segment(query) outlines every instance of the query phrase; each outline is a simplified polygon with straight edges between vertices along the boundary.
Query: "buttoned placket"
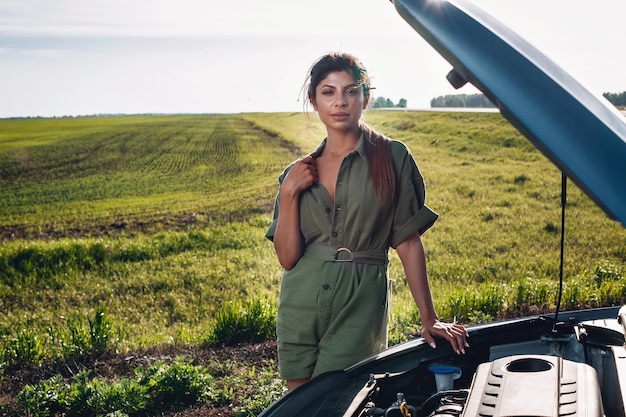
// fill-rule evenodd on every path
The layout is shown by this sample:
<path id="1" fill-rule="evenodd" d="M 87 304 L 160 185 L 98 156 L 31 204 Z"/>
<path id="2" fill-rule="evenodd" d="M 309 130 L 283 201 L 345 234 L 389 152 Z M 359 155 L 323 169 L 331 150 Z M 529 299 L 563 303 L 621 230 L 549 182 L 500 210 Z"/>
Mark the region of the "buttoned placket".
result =
<path id="1" fill-rule="evenodd" d="M 353 152 L 346 156 L 342 162 L 339 170 L 335 190 L 335 198 L 333 209 L 326 208 L 327 213 L 333 211 L 329 214 L 330 228 L 330 246 L 336 248 L 343 247 L 345 230 L 344 229 L 346 221 L 344 208 L 347 202 L 348 196 L 348 189 L 350 168 L 353 161 Z M 322 284 L 322 292 L 319 299 L 321 309 L 319 313 L 321 321 L 325 327 L 330 321 L 332 309 L 331 308 L 334 292 L 333 290 L 337 282 L 332 282 L 327 280 L 336 280 L 337 276 L 329 277 L 324 277 Z"/>
<path id="2" fill-rule="evenodd" d="M 333 212 L 331 218 L 331 233 L 330 246 L 337 248 L 344 246 L 345 225 L 346 221 L 344 208 L 347 204 L 348 194 L 349 175 L 353 157 L 353 153 L 351 153 L 345 157 L 340 166 L 337 179 L 335 193 L 335 198 Z"/>

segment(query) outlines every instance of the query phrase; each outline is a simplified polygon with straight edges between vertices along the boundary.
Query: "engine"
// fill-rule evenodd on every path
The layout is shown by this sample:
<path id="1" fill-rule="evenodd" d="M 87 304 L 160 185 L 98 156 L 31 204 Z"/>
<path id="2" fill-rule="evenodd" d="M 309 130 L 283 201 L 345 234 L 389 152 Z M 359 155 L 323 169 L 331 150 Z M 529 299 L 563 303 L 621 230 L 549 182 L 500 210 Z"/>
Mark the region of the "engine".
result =
<path id="1" fill-rule="evenodd" d="M 595 370 L 589 365 L 574 362 L 553 356 L 533 355 L 523 355 L 502 358 L 479 366 L 475 375 L 462 415 L 467 417 L 482 416 L 505 416 L 509 417 L 520 416 L 603 416 L 601 393 Z"/>
<path id="2" fill-rule="evenodd" d="M 438 392 L 429 398 L 422 404 L 412 404 L 410 399 L 405 399 L 403 393 L 398 393 L 397 401 L 385 409 L 376 408 L 370 403 L 370 408 L 360 415 L 382 415 L 386 417 L 407 416 L 449 417 L 453 416 L 470 417 L 523 417 L 530 416 L 543 417 L 576 416 L 602 417 L 604 413 L 600 388 L 595 369 L 589 365 L 549 355 L 516 355 L 504 357 L 479 365 L 474 376 L 469 389 L 456 389 Z"/>

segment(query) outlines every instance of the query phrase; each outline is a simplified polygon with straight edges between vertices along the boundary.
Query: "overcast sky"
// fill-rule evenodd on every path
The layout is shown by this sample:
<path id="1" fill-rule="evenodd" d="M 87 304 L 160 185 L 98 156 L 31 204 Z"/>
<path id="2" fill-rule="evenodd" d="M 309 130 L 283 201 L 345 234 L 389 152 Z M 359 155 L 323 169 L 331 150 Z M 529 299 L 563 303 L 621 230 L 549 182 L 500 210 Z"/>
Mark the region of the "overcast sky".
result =
<path id="1" fill-rule="evenodd" d="M 300 91 L 310 64 L 323 53 L 340 50 L 353 53 L 362 59 L 376 87 L 375 94 L 397 101 L 403 97 L 410 108 L 428 108 L 431 99 L 439 95 L 478 92 L 470 86 L 454 91 L 444 78 L 451 67 L 398 15 L 390 0 L 322 0 L 302 2 L 294 0 L 0 0 L 0 117 L 82 115 L 112 113 L 198 113 L 302 111 Z M 626 92 L 626 26 L 623 22 L 626 15 L 626 0 L 475 0 L 477 4 L 518 32 L 576 78 L 594 94 Z"/>

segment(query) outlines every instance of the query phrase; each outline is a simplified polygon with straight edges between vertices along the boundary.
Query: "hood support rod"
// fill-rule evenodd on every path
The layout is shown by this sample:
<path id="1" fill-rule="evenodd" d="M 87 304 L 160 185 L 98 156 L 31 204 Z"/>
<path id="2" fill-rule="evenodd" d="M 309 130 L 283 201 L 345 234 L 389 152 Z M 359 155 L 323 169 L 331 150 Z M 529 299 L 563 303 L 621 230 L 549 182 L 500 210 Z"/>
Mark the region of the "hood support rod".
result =
<path id="1" fill-rule="evenodd" d="M 561 303 L 563 288 L 564 252 L 565 223 L 565 219 L 567 186 L 567 175 L 562 171 L 561 182 L 561 226 L 560 249 L 559 283 L 559 287 L 553 326 L 552 332 L 556 334 L 556 328 L 558 321 L 558 317 Z"/>

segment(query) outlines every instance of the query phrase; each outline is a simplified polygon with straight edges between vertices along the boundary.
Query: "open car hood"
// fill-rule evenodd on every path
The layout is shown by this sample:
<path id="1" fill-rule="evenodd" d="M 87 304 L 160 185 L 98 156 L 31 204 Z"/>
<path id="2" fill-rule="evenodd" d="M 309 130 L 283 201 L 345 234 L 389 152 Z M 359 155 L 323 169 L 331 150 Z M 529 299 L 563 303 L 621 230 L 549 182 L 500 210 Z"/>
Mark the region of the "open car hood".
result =
<path id="1" fill-rule="evenodd" d="M 595 96 L 540 51 L 496 19 L 470 2 L 462 0 L 392 0 L 399 14 L 452 65 L 453 69 L 448 75 L 448 80 L 457 88 L 468 82 L 484 93 L 500 110 L 501 114 L 535 145 L 547 157 L 570 178 L 613 219 L 626 226 L 626 118 L 606 100 Z"/>

